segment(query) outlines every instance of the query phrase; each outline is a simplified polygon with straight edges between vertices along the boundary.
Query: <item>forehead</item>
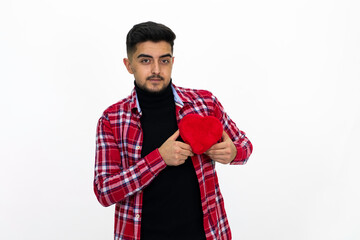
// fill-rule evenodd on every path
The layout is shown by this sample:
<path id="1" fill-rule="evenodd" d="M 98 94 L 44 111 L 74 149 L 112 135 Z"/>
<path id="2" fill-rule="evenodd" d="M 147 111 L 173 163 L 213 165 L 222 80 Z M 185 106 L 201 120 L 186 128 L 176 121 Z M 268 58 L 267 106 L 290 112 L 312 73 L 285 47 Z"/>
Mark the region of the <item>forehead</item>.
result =
<path id="1" fill-rule="evenodd" d="M 168 42 L 164 41 L 157 42 L 147 41 L 146 42 L 142 42 L 137 44 L 136 46 L 136 50 L 134 54 L 134 56 L 135 58 L 141 54 L 149 55 L 153 57 L 158 57 L 167 54 L 171 54 L 171 46 Z"/>

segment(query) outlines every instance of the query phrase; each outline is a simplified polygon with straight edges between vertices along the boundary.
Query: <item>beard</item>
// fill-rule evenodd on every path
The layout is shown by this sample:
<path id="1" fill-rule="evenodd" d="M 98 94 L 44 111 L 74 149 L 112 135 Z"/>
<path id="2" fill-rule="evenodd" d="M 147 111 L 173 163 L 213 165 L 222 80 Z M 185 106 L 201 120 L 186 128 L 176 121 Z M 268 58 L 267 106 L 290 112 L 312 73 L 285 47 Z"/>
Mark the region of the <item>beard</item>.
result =
<path id="1" fill-rule="evenodd" d="M 167 87 L 168 88 L 170 84 L 171 86 L 172 79 L 166 84 L 165 85 L 165 81 L 163 77 L 159 75 L 153 75 L 146 78 L 146 82 L 143 84 L 139 84 L 135 79 L 135 84 L 142 90 L 148 93 L 156 95 L 161 94 L 166 91 Z M 147 85 L 151 79 L 155 79 L 153 78 L 157 79 L 161 79 L 159 81 L 161 85 L 161 82 L 164 83 L 161 87 L 162 88 L 152 88 Z"/>

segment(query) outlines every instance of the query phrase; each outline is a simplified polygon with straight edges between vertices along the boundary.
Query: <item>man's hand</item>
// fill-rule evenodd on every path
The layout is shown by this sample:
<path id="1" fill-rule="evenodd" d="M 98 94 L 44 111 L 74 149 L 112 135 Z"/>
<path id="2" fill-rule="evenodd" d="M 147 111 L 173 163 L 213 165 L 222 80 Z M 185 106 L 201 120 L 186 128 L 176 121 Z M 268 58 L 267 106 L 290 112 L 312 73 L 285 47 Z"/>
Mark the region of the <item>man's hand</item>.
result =
<path id="1" fill-rule="evenodd" d="M 179 134 L 179 130 L 178 130 L 164 142 L 158 150 L 159 150 L 160 154 L 167 165 L 172 166 L 177 166 L 183 164 L 188 157 L 194 155 L 190 146 L 190 145 L 184 143 L 176 140 L 178 138 Z"/>
<path id="2" fill-rule="evenodd" d="M 222 142 L 214 144 L 211 148 L 206 151 L 205 154 L 209 156 L 211 159 L 215 161 L 223 164 L 227 164 L 231 162 L 235 157 L 237 153 L 237 150 L 233 142 L 230 138 L 225 131 L 223 131 L 222 138 Z"/>

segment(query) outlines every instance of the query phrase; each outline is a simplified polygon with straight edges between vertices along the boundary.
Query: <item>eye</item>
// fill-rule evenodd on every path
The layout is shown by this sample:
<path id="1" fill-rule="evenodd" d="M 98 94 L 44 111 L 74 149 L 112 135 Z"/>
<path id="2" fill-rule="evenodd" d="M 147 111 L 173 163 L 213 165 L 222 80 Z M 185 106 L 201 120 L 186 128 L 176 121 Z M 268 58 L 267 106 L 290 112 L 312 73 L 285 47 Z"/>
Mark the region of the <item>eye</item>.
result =
<path id="1" fill-rule="evenodd" d="M 150 59 L 141 59 L 140 62 L 146 64 L 150 63 Z"/>
<path id="2" fill-rule="evenodd" d="M 169 64 L 170 63 L 170 59 L 162 59 L 161 62 L 163 64 Z"/>

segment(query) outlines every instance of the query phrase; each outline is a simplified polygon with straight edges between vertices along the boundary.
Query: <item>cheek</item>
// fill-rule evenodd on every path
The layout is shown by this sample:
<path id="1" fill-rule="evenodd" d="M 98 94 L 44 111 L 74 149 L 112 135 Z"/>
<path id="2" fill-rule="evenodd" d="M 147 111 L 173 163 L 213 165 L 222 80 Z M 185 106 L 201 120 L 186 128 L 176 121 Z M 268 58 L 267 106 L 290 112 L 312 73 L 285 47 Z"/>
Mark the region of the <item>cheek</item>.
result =
<path id="1" fill-rule="evenodd" d="M 167 66 L 169 67 L 164 68 L 164 73 L 167 75 L 171 75 L 172 70 L 172 66 Z"/>
<path id="2" fill-rule="evenodd" d="M 133 73 L 139 76 L 144 75 L 144 71 L 145 72 L 143 68 L 135 67 L 132 68 Z"/>

